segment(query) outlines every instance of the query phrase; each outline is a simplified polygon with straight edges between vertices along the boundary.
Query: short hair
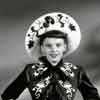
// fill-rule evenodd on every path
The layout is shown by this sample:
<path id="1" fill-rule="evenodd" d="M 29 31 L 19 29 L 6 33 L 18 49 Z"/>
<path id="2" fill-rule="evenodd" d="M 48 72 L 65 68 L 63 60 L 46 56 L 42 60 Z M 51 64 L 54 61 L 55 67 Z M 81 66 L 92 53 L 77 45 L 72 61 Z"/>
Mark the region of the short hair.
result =
<path id="1" fill-rule="evenodd" d="M 60 38 L 64 39 L 64 41 L 66 44 L 67 46 L 68 44 L 68 39 L 67 34 L 64 34 L 63 32 L 56 30 L 51 30 L 53 31 L 49 31 L 38 37 L 40 38 L 39 41 L 40 39 L 39 43 L 40 41 L 40 47 L 42 45 L 45 38 L 49 37 Z"/>

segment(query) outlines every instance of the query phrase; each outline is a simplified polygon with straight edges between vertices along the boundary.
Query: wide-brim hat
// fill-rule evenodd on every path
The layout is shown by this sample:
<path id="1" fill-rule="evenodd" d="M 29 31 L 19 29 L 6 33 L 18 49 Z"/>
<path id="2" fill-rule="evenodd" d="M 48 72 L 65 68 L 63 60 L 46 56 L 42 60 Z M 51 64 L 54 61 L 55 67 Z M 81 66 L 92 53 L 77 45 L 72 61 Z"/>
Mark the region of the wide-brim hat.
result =
<path id="1" fill-rule="evenodd" d="M 42 16 L 41 16 L 34 21 L 30 26 L 26 34 L 25 41 L 25 47 L 29 55 L 34 59 L 36 59 L 42 56 L 40 49 L 40 45 L 39 40 L 40 36 L 43 36 L 41 35 L 46 34 L 46 32 L 54 30 L 60 31 L 65 34 L 67 34 L 68 42 L 68 50 L 65 55 L 66 56 L 70 54 L 75 51 L 78 47 L 79 46 L 81 37 L 80 28 L 76 21 L 70 16 L 64 13 L 58 12 L 53 12 L 51 13 L 46 14 Z"/>

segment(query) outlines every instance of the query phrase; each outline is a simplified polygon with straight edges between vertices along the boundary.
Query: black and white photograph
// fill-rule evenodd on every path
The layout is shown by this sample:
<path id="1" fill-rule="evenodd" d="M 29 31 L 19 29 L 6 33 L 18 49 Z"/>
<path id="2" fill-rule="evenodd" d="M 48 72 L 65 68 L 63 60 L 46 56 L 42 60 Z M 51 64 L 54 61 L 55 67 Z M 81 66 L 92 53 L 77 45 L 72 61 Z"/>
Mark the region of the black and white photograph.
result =
<path id="1" fill-rule="evenodd" d="M 100 1 L 98 0 L 7 0 L 0 0 L 0 100 L 100 100 Z"/>

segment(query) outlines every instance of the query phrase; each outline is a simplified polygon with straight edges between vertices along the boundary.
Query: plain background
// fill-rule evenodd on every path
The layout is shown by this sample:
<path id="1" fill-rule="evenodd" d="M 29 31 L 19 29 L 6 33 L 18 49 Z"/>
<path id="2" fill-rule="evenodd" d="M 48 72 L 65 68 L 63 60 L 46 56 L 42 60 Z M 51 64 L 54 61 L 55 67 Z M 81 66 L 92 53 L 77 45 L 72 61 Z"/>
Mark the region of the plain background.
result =
<path id="1" fill-rule="evenodd" d="M 24 44 L 25 35 L 29 27 L 36 18 L 46 13 L 57 11 L 66 13 L 72 16 L 78 23 L 81 29 L 82 35 L 82 39 L 79 48 L 74 53 L 67 57 L 66 56 L 66 60 L 75 64 L 80 65 L 84 67 L 89 77 L 98 90 L 99 92 L 100 90 L 100 0 L 0 0 L 0 94 L 6 87 L 6 86 L 14 80 L 24 68 L 26 63 L 31 63 L 32 61 L 28 55 L 25 49 Z M 27 90 L 26 91 L 20 99 L 24 100 L 28 100 L 23 96 L 28 95 Z M 81 97 L 79 93 L 78 93 L 75 99 L 81 99 Z"/>

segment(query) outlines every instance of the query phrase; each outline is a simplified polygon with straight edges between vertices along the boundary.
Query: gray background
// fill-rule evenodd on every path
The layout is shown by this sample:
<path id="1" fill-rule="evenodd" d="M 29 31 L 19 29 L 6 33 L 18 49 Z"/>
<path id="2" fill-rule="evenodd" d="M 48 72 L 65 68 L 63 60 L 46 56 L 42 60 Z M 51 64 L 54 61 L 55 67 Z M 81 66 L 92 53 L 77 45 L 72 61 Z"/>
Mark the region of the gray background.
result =
<path id="1" fill-rule="evenodd" d="M 51 0 L 0 0 L 0 94 L 5 89 L 8 84 L 12 82 L 12 80 L 18 76 L 18 75 L 24 68 L 26 63 L 31 63 L 32 61 L 29 57 L 24 47 L 25 32 L 26 33 L 28 28 L 33 21 L 38 17 L 46 13 L 51 12 L 58 11 L 66 13 L 74 17 L 74 18 L 78 23 L 80 26 L 82 34 L 82 39 L 79 48 L 74 53 L 67 57 L 66 56 L 66 60 L 72 62 L 72 63 L 80 65 L 84 67 L 89 77 L 98 90 L 100 91 L 100 42 L 100 0 Z M 27 91 L 26 89 L 26 91 L 20 98 L 23 100 L 28 100 L 26 99 L 25 98 L 25 94 L 29 95 Z M 76 99 L 80 99 L 81 98 L 79 94 L 79 92 L 76 97 Z"/>

